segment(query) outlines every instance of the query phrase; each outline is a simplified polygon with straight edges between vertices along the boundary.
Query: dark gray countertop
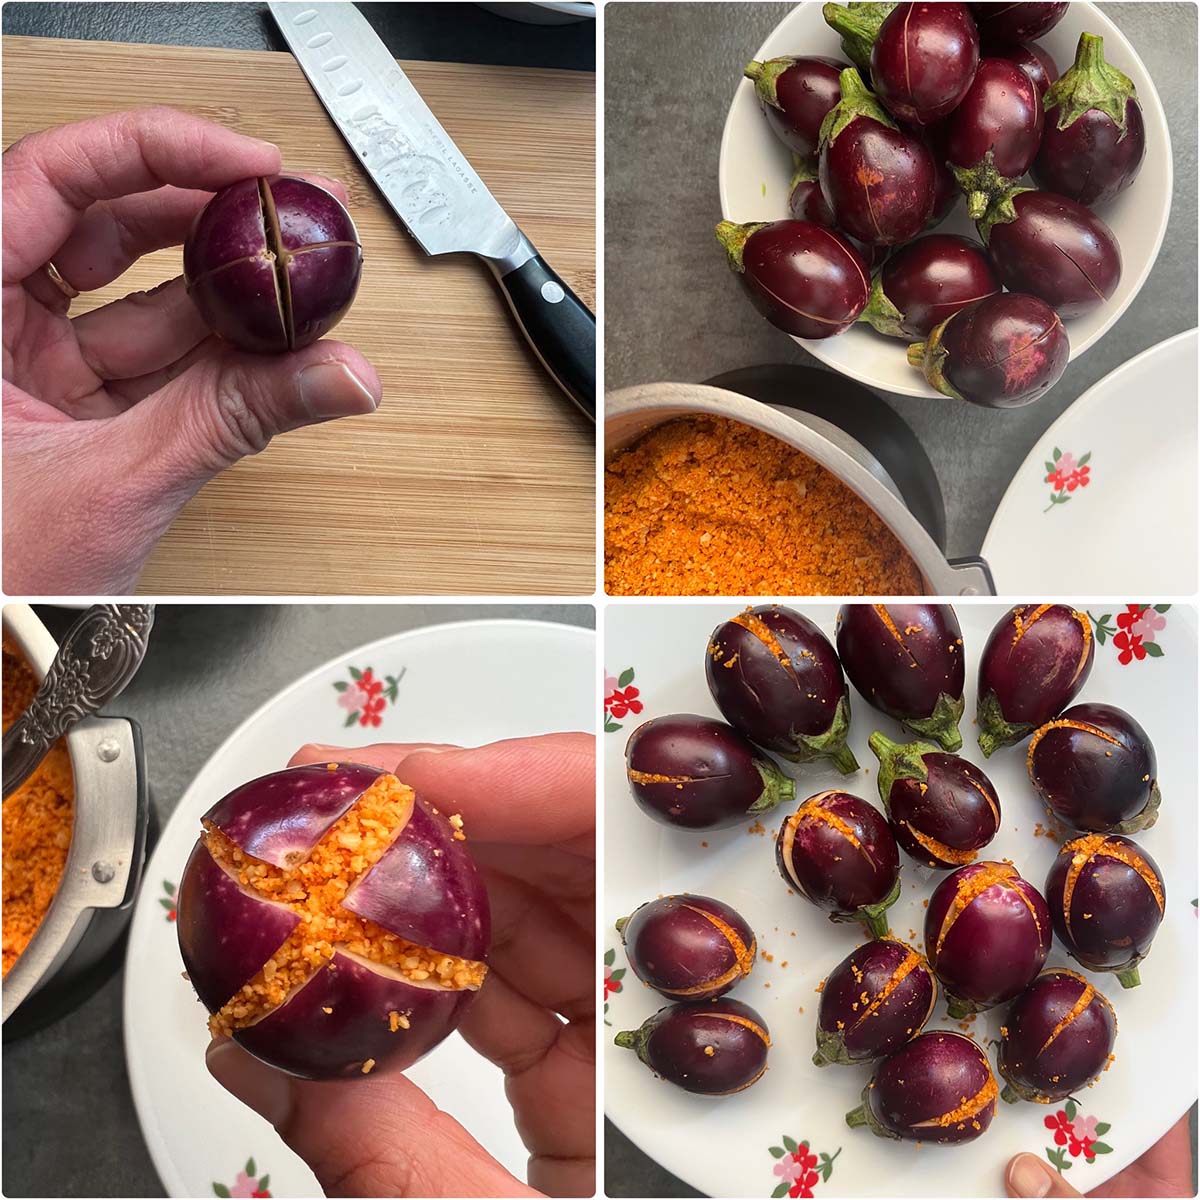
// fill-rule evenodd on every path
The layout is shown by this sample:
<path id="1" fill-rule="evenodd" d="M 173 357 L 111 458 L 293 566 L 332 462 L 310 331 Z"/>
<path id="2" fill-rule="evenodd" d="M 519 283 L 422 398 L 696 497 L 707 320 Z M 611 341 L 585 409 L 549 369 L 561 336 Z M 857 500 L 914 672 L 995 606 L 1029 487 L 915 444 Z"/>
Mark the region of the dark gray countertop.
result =
<path id="1" fill-rule="evenodd" d="M 737 368 L 781 362 L 821 366 L 796 344 L 764 321 L 734 289 L 711 232 L 720 215 L 717 185 L 719 146 L 725 116 L 743 65 L 792 6 L 786 3 L 609 4 L 605 10 L 605 389 L 659 381 L 698 382 Z M 1154 79 L 1168 117 L 1174 154 L 1175 190 L 1168 230 L 1156 265 L 1135 301 L 1109 333 L 1071 366 L 1048 396 L 1027 408 L 1000 413 L 938 398 L 886 397 L 919 436 L 938 474 L 947 509 L 947 550 L 951 557 L 978 553 L 997 504 L 1027 453 L 1050 424 L 1091 385 L 1142 350 L 1197 324 L 1197 7 L 1191 3 L 1124 3 L 1099 6 L 1128 36 Z"/>
<path id="2" fill-rule="evenodd" d="M 326 661 L 374 639 L 427 625 L 466 619 L 512 616 L 594 627 L 594 609 L 589 605 L 303 605 L 269 606 L 158 606 L 148 657 L 126 692 L 110 708 L 140 722 L 157 813 L 163 823 L 196 773 L 242 720 L 287 684 Z M 141 1136 L 125 1070 L 121 1018 L 121 973 L 116 974 L 70 1016 L 22 1040 L 4 1046 L 2 1163 L 4 1195 L 47 1197 L 150 1197 L 164 1194 Z M 60 637 L 77 612 L 38 608 L 53 633 Z"/>

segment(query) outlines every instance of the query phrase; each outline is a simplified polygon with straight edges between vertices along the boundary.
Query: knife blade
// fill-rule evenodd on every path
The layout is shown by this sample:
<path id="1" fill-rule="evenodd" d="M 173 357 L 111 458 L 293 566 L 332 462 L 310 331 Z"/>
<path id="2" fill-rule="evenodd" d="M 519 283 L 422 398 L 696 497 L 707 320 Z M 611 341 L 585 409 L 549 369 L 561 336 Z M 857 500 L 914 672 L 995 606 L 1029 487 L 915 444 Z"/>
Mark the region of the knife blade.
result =
<path id="1" fill-rule="evenodd" d="M 362 14 L 350 2 L 270 0 L 268 7 L 301 70 L 338 129 L 393 211 L 427 255 L 471 252 L 490 266 L 525 338 L 551 377 L 591 420 L 595 420 L 596 329 L 594 316 L 549 265 L 493 196 L 438 121 Z"/>

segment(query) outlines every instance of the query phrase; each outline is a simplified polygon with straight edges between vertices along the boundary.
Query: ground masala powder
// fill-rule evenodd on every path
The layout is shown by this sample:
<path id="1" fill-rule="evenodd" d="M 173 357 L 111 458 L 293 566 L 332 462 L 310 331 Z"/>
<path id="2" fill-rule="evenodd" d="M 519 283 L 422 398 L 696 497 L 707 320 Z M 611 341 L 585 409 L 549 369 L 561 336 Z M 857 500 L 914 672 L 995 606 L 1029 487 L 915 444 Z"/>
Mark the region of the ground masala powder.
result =
<path id="1" fill-rule="evenodd" d="M 2 851 L 3 880 L 2 939 L 2 970 L 5 977 L 37 930 L 59 887 L 71 838 L 74 805 L 73 778 L 65 741 L 60 740 L 25 782 L 3 802 Z M 30 703 L 38 687 L 35 675 L 15 646 L 4 640 L 2 673 L 3 725 L 5 732 Z"/>
<path id="2" fill-rule="evenodd" d="M 719 416 L 678 419 L 656 428 L 613 457 L 605 472 L 605 586 L 611 595 L 906 595 L 923 593 L 916 566 L 887 527 L 857 495 L 817 462 L 761 430 Z"/>

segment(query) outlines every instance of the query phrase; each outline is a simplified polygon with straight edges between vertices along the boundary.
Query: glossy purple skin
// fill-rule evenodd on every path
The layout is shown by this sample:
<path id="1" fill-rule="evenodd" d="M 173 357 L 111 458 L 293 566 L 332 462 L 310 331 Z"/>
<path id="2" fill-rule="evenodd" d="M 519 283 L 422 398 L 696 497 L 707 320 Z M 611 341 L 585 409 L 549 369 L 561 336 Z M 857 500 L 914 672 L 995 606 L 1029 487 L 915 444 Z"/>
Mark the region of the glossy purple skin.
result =
<path id="1" fill-rule="evenodd" d="M 1029 293 L 1042 299 L 1067 319 L 1085 315 L 1106 303 L 1114 295 L 1121 278 L 1121 251 L 1115 235 L 1102 220 L 1076 201 L 1047 191 L 1023 191 L 1011 197 L 1017 219 L 992 223 L 988 236 L 988 248 L 1000 278 L 1010 291 Z"/>
<path id="2" fill-rule="evenodd" d="M 885 817 L 868 802 L 845 792 L 829 791 L 809 799 L 798 812 L 813 801 L 851 831 L 858 845 L 840 828 L 823 819 L 793 814 L 784 819 L 775 841 L 777 867 L 784 882 L 817 907 L 840 919 L 856 919 L 859 909 L 883 903 L 896 885 L 899 877 L 899 851 Z"/>
<path id="3" fill-rule="evenodd" d="M 764 762 L 752 746 L 736 729 L 712 718 L 680 713 L 646 722 L 633 732 L 626 747 L 626 770 L 654 776 L 689 777 L 690 782 L 630 782 L 631 793 L 642 811 L 659 822 L 679 828 L 697 830 L 727 828 L 746 821 L 766 788 L 757 763 Z"/>
<path id="4" fill-rule="evenodd" d="M 790 216 L 797 221 L 810 222 L 830 228 L 834 226 L 833 214 L 825 200 L 818 180 L 796 180 L 790 191 L 788 204 Z"/>
<path id="5" fill-rule="evenodd" d="M 1036 297 L 1019 293 L 1002 293 L 958 311 L 947 322 L 940 338 L 947 355 L 943 370 L 946 379 L 965 400 L 982 406 L 1002 408 L 1023 406 L 1038 399 L 1054 385 L 1065 371 L 1070 353 L 1069 341 L 1060 318 L 1048 304 Z"/>
<path id="6" fill-rule="evenodd" d="M 1037 154 L 1043 131 L 1043 114 L 1041 97 L 1033 82 L 1021 68 L 1006 59 L 982 58 L 965 98 L 947 120 L 945 147 L 948 161 L 954 166 L 965 168 L 977 166 L 991 153 L 996 171 L 1005 178 L 1016 179 L 1028 170 Z"/>
<path id="7" fill-rule="evenodd" d="M 744 918 L 730 906 L 710 897 L 686 894 L 659 898 L 641 905 L 619 930 L 633 974 L 668 999 L 694 1003 L 724 995 L 748 974 L 755 955 L 756 937 Z M 710 914 L 732 931 L 743 947 L 741 954 L 720 926 L 704 914 Z"/>
<path id="8" fill-rule="evenodd" d="M 985 46 L 985 53 L 987 57 L 1006 59 L 1020 67 L 1029 77 L 1043 99 L 1050 86 L 1058 79 L 1059 73 L 1053 60 L 1043 47 L 1034 42 L 1013 42 Z"/>
<path id="9" fill-rule="evenodd" d="M 981 36 L 988 40 L 1027 42 L 1043 36 L 1057 25 L 1066 14 L 1070 4 L 1064 0 L 1045 2 L 1039 0 L 1009 0 L 1009 2 L 991 3 L 972 3 L 970 7 Z"/>
<path id="10" fill-rule="evenodd" d="M 1001 1039 L 997 1059 L 999 1072 L 1010 1086 L 1005 1089 L 1004 1099 L 1022 1098 L 1045 1103 L 1063 1100 L 1085 1087 L 1105 1069 L 1114 1045 L 1118 1026 L 1111 1006 L 1102 994 L 1094 990 L 1089 1004 L 1060 1029 L 1091 984 L 1073 971 L 1051 970 L 1041 973 L 1027 991 L 1013 1003 L 1001 1027 Z"/>
<path id="11" fill-rule="evenodd" d="M 1047 110 L 1045 131 L 1032 173 L 1039 185 L 1088 206 L 1105 205 L 1132 183 L 1140 169 L 1145 151 L 1145 131 L 1140 105 L 1131 97 L 1125 102 L 1125 133 L 1108 115 L 1096 109 L 1089 109 L 1064 129 L 1057 128 L 1057 107 Z"/>
<path id="12" fill-rule="evenodd" d="M 795 57 L 790 66 L 779 74 L 775 83 L 778 108 L 759 97 L 760 105 L 774 133 L 790 150 L 806 159 L 814 155 L 817 149 L 821 122 L 841 97 L 839 74 L 848 64 L 836 59 L 819 56 Z"/>
<path id="13" fill-rule="evenodd" d="M 785 757 L 804 750 L 797 736 L 818 736 L 829 731 L 840 703 L 848 698 L 845 681 L 835 650 L 817 625 L 797 611 L 779 605 L 762 605 L 751 609 L 749 615 L 763 622 L 780 646 L 790 665 L 785 666 L 759 637 L 736 620 L 725 621 L 713 631 L 705 659 L 705 673 L 710 693 L 726 720 L 754 742 Z"/>
<path id="14" fill-rule="evenodd" d="M 893 117 L 906 124 L 929 125 L 954 111 L 971 84 L 979 60 L 979 40 L 976 27 L 965 3 L 942 2 L 938 3 L 899 3 L 882 23 L 871 52 L 871 77 L 874 91 Z"/>
<path id="15" fill-rule="evenodd" d="M 1099 833 L 1113 832 L 1126 822 L 1135 822 L 1152 805 L 1157 808 L 1157 761 L 1154 747 L 1144 729 L 1127 713 L 1113 705 L 1086 703 L 1071 707 L 1035 735 L 1026 761 L 1034 788 L 1056 817 L 1074 828 Z"/>
<path id="16" fill-rule="evenodd" d="M 935 138 L 928 138 L 927 144 L 934 162 L 935 184 L 933 208 L 926 226 L 927 230 L 934 228 L 947 218 L 961 199 L 961 194 L 956 180 L 938 146 Z"/>
<path id="17" fill-rule="evenodd" d="M 994 882 L 965 904 L 951 924 L 945 925 L 961 889 L 968 888 L 978 874 L 1006 867 L 993 862 L 978 862 L 957 869 L 937 886 L 930 898 L 924 926 L 925 948 L 931 967 L 946 989 L 951 1016 L 957 1018 L 961 1012 L 981 1011 L 1013 999 L 1029 985 L 1043 967 L 1052 939 L 1051 917 L 1045 900 L 1033 885 L 1013 872 L 1006 880 Z"/>
<path id="18" fill-rule="evenodd" d="M 897 250 L 883 267 L 882 284 L 885 295 L 903 315 L 902 336 L 918 339 L 925 337 L 936 325 L 970 304 L 1001 292 L 1001 284 L 982 245 L 968 238 L 936 234 L 921 238 Z"/>
<path id="19" fill-rule="evenodd" d="M 970 1037 L 943 1029 L 920 1034 L 877 1068 L 871 1084 L 863 1092 L 864 1105 L 868 1105 L 875 1123 L 891 1135 L 906 1140 L 947 1145 L 969 1142 L 985 1133 L 996 1111 L 995 1095 L 975 1114 L 962 1121 L 939 1126 L 938 1119 L 961 1108 L 964 1098 L 975 1098 L 986 1088 L 992 1075 L 986 1054 Z"/>
<path id="20" fill-rule="evenodd" d="M 873 707 L 899 721 L 931 717 L 941 695 L 957 699 L 963 696 L 965 664 L 961 630 L 952 606 L 929 604 L 846 604 L 838 611 L 836 639 L 837 653 L 851 683 Z M 901 638 L 899 642 L 880 613 L 881 608 Z"/>
<path id="21" fill-rule="evenodd" d="M 918 236 L 932 215 L 936 185 L 934 164 L 930 149 L 918 135 L 901 129 L 892 129 L 869 117 L 859 115 L 822 146 L 819 159 L 819 173 L 822 190 L 840 229 L 859 240 L 876 245 L 897 245 Z"/>
<path id="22" fill-rule="evenodd" d="M 663 1009 L 647 1020 L 637 1033 L 639 1058 L 662 1078 L 689 1092 L 707 1095 L 723 1095 L 744 1090 L 758 1080 L 766 1069 L 769 1042 L 742 1021 L 750 1021 L 769 1036 L 769 1031 L 761 1016 L 748 1005 L 726 998 L 702 1004 L 676 1004 Z M 711 1055 L 705 1053 L 706 1046 L 714 1050 Z"/>
<path id="23" fill-rule="evenodd" d="M 834 1062 L 845 1064 L 870 1062 L 891 1055 L 922 1031 L 932 1011 L 937 992 L 936 980 L 923 959 L 903 976 L 881 1003 L 876 1003 L 899 969 L 914 952 L 908 946 L 890 939 L 875 939 L 854 950 L 828 975 L 821 993 L 817 1019 L 818 1065 Z M 864 991 L 868 1001 L 861 1001 Z"/>
<path id="24" fill-rule="evenodd" d="M 1142 847 L 1120 835 L 1088 835 L 1063 844 L 1048 874 L 1045 889 L 1055 933 L 1070 954 L 1088 970 L 1116 972 L 1124 987 L 1137 985 L 1137 965 L 1149 951 L 1165 910 L 1165 884 L 1158 866 Z M 1134 866 L 1104 850 L 1106 846 L 1124 857 L 1146 865 L 1162 899 L 1161 906 L 1152 886 Z M 1079 869 L 1068 905 L 1065 895 L 1067 881 L 1074 869 Z"/>
<path id="25" fill-rule="evenodd" d="M 332 194 L 304 180 L 288 176 L 274 176 L 268 182 L 277 214 L 279 233 L 277 248 L 262 209 L 258 179 L 246 179 L 219 192 L 196 217 L 184 247 L 184 271 L 189 293 L 209 328 L 246 351 L 277 354 L 311 344 L 338 323 L 354 300 L 361 272 L 362 254 L 357 232 L 347 211 Z M 278 286 L 276 268 L 281 261 L 286 268 L 290 301 L 286 304 Z"/>
<path id="26" fill-rule="evenodd" d="M 837 335 L 853 324 L 865 306 L 870 287 L 869 270 L 857 250 L 839 232 L 812 222 L 787 220 L 771 223 L 751 234 L 744 246 L 741 280 L 753 303 L 774 326 L 798 337 L 820 339 Z"/>

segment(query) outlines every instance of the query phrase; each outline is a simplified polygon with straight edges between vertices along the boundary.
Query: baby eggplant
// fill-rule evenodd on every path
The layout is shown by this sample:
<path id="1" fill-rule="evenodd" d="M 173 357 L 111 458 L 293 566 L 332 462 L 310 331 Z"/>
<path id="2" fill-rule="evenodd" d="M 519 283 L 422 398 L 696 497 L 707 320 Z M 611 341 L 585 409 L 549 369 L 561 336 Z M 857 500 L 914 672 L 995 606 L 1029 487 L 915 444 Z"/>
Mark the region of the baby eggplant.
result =
<path id="1" fill-rule="evenodd" d="M 957 750 L 963 743 L 957 726 L 963 712 L 964 658 L 961 630 L 953 608 L 948 605 L 916 604 L 846 604 L 838 611 L 836 639 L 838 653 L 849 680 L 870 704 L 921 736 L 937 740 L 946 750 Z"/>
<path id="2" fill-rule="evenodd" d="M 715 232 L 727 254 L 730 267 L 739 277 L 751 301 L 773 325 L 788 333 L 807 339 L 822 339 L 842 332 L 857 320 L 867 302 L 870 289 L 869 269 L 856 249 L 839 232 L 809 221 L 785 220 L 767 223 L 737 224 L 722 220 Z"/>
<path id="3" fill-rule="evenodd" d="M 711 695 L 726 720 L 750 740 L 793 762 L 806 762 L 828 757 L 843 775 L 858 771 L 858 765 L 846 742 L 850 721 L 849 699 L 843 673 L 832 645 L 813 622 L 796 611 L 777 605 L 765 605 L 745 610 L 717 627 L 709 640 L 705 663 L 706 678 Z"/>
<path id="4" fill-rule="evenodd" d="M 1140 985 L 1139 963 L 1146 957 L 1165 911 L 1165 882 L 1155 861 L 1132 841 L 1119 835 L 1087 834 L 1062 845 L 1046 879 L 1046 894 L 1054 930 L 1070 954 L 1087 970 L 1114 972 L 1123 988 Z"/>
<path id="5" fill-rule="evenodd" d="M 992 840 L 1000 826 L 1000 804 L 994 786 L 984 773 L 964 758 L 942 752 L 931 743 L 921 742 L 898 745 L 876 731 L 869 738 L 870 747 L 880 760 L 879 790 L 898 844 L 919 863 L 937 869 L 952 869 L 974 862 L 978 852 Z"/>
<path id="6" fill-rule="evenodd" d="M 1038 183 L 1047 189 L 1089 206 L 1107 203 L 1133 182 L 1141 167 L 1145 149 L 1144 122 L 1134 86 L 1128 77 L 1104 60 L 1102 38 L 1085 32 L 1081 35 L 1074 64 L 1045 94 L 1045 132 L 1031 172 Z"/>
<path id="7" fill-rule="evenodd" d="M 1012 291 L 1038 296 L 1065 318 L 1079 317 L 1099 307 L 1113 297 L 1121 278 L 1121 249 L 1111 229 L 1087 208 L 1064 195 L 1017 187 L 997 199 L 977 226 L 1004 285 Z"/>
<path id="8" fill-rule="evenodd" d="M 1086 683 L 1094 659 L 1094 640 L 1088 617 L 1066 605 L 1017 605 L 996 624 L 985 645 L 979 665 L 977 721 L 980 729 L 979 746 L 988 757 L 1000 746 L 1018 743 L 1067 707 Z"/>
<path id="9" fill-rule="evenodd" d="M 925 230 L 934 228 L 945 220 L 953 210 L 961 198 L 956 178 L 950 169 L 940 149 L 938 137 L 931 131 L 925 140 L 933 159 L 935 175 L 933 208 Z"/>
<path id="10" fill-rule="evenodd" d="M 754 747 L 736 730 L 716 719 L 681 713 L 645 722 L 632 733 L 626 748 L 627 775 L 632 793 L 641 810 L 660 823 L 691 830 L 711 830 L 731 827 L 776 807 L 781 801 L 794 799 L 795 784 L 767 759 L 756 754 Z"/>
<path id="11" fill-rule="evenodd" d="M 631 916 L 616 923 L 634 975 L 668 999 L 694 1002 L 714 999 L 730 990 L 752 970 L 756 955 L 756 938 L 741 914 L 719 900 L 699 895 L 684 894 L 664 897 L 640 905 Z"/>
<path id="12" fill-rule="evenodd" d="M 925 949 L 930 965 L 946 990 L 949 1015 L 956 1020 L 1013 999 L 1029 985 L 1043 967 L 1052 940 L 1051 915 L 1041 894 L 1008 863 L 985 861 L 962 867 L 942 881 L 930 897 L 925 923 Z"/>
<path id="13" fill-rule="evenodd" d="M 1043 300 L 1023 293 L 1001 293 L 958 310 L 932 329 L 925 341 L 909 345 L 908 362 L 923 373 L 928 383 L 942 394 L 986 407 L 1009 408 L 1029 404 L 1047 392 L 1064 373 L 1070 354 L 1069 340 L 1059 315 Z"/>
<path id="14" fill-rule="evenodd" d="M 948 1145 L 973 1141 L 987 1130 L 995 1113 L 999 1089 L 984 1051 L 972 1039 L 960 1033 L 937 1029 L 917 1036 L 879 1066 L 862 1093 L 862 1104 L 845 1116 L 850 1127 L 865 1125 L 879 1137 Z"/>
<path id="15" fill-rule="evenodd" d="M 1029 746 L 1027 764 L 1033 786 L 1055 817 L 1075 828 L 1097 833 L 1137 833 L 1154 825 L 1161 802 L 1155 750 L 1145 730 L 1127 713 L 1117 707 L 1098 703 L 1084 703 L 1070 708 L 1035 732 Z"/>
<path id="16" fill-rule="evenodd" d="M 981 36 L 986 39 L 1027 42 L 1043 36 L 1057 25 L 1066 14 L 1070 4 L 1063 0 L 1044 2 L 1040 0 L 1011 0 L 1007 3 L 982 2 L 970 6 Z"/>
<path id="17" fill-rule="evenodd" d="M 765 1071 L 770 1044 L 769 1031 L 761 1016 L 747 1004 L 725 998 L 702 1004 L 674 1004 L 659 1011 L 636 1030 L 617 1033 L 614 1044 L 635 1051 L 639 1059 L 658 1076 L 689 1092 L 716 1096 L 741 1092 L 759 1080 Z"/>
<path id="18" fill-rule="evenodd" d="M 898 5 L 893 3 L 854 2 L 846 4 L 825 3 L 821 11 L 827 24 L 841 36 L 841 47 L 846 56 L 865 73 L 869 72 L 871 55 L 874 43 L 884 21 Z"/>
<path id="19" fill-rule="evenodd" d="M 974 221 L 983 217 L 991 201 L 1013 185 L 1028 170 L 1037 155 L 1043 132 L 1042 100 L 1032 80 L 1019 66 L 1003 58 L 982 58 L 966 96 L 946 121 L 945 148 L 949 164 L 967 200 L 968 213 Z"/>
<path id="20" fill-rule="evenodd" d="M 1014 63 L 1026 73 L 1034 84 L 1043 100 L 1049 88 L 1059 77 L 1057 68 L 1052 58 L 1041 46 L 1034 42 L 1013 42 L 984 48 L 988 57 L 1005 59 Z"/>
<path id="21" fill-rule="evenodd" d="M 884 938 L 870 941 L 854 950 L 832 971 L 823 984 L 817 1018 L 815 1066 L 865 1064 L 892 1054 L 921 1032 L 932 1012 L 937 996 L 937 982 L 922 955 L 902 942 Z"/>
<path id="22" fill-rule="evenodd" d="M 868 304 L 859 318 L 884 335 L 910 340 L 924 338 L 938 324 L 961 309 L 979 300 L 998 294 L 1002 287 L 990 260 L 980 244 L 964 237 L 936 234 L 920 238 L 895 251 L 874 278 Z"/>
<path id="23" fill-rule="evenodd" d="M 909 124 L 930 125 L 953 111 L 969 88 L 979 61 L 979 40 L 976 26 L 965 4 L 948 2 L 937 3 L 901 3 L 884 19 L 871 50 L 871 80 L 878 98 L 896 120 Z"/>
<path id="24" fill-rule="evenodd" d="M 753 81 L 760 105 L 777 137 L 794 153 L 806 159 L 815 156 L 822 121 L 840 98 L 839 74 L 847 65 L 833 58 L 784 56 L 762 62 L 751 61 L 744 70 L 745 77 Z"/>
<path id="25" fill-rule="evenodd" d="M 794 169 L 789 188 L 788 206 L 790 215 L 794 220 L 811 222 L 830 228 L 834 227 L 834 217 L 825 200 L 815 171 L 804 159 L 794 155 Z"/>
<path id="26" fill-rule="evenodd" d="M 819 173 L 822 190 L 840 229 L 868 244 L 895 245 L 916 237 L 925 227 L 934 209 L 935 173 L 931 152 L 922 137 L 899 128 L 853 68 L 841 74 L 841 99 L 826 117 L 820 135 Z"/>
<path id="27" fill-rule="evenodd" d="M 871 937 L 886 937 L 888 930 L 886 911 L 900 895 L 898 847 L 885 818 L 868 802 L 841 791 L 828 791 L 809 798 L 783 822 L 776 839 L 776 862 L 783 880 L 819 908 L 829 912 L 831 921 L 860 921 Z"/>
<path id="28" fill-rule="evenodd" d="M 1065 968 L 1042 972 L 1025 993 L 1014 1001 L 1000 1029 L 1001 1037 L 997 1060 L 999 1072 L 1007 1083 L 1000 1096 L 1008 1103 L 1022 1099 L 1044 1104 L 1060 1101 L 1091 1083 L 1108 1065 L 1118 1029 L 1111 1004 L 1082 976 Z"/>

